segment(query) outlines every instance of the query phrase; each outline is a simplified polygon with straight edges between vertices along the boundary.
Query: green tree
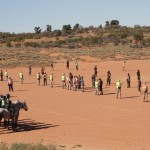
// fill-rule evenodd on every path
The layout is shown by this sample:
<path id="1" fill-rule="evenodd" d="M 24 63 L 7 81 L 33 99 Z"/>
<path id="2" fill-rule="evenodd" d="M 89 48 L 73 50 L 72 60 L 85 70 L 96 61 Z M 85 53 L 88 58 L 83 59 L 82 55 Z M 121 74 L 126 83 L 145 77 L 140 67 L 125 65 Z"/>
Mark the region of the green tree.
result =
<path id="1" fill-rule="evenodd" d="M 51 32 L 52 30 L 52 26 L 50 25 L 46 25 L 46 31 Z"/>
<path id="2" fill-rule="evenodd" d="M 119 25 L 119 21 L 117 20 L 111 20 L 110 25 Z"/>
<path id="3" fill-rule="evenodd" d="M 39 27 L 35 27 L 34 29 L 36 34 L 40 34 L 42 29 Z"/>
<path id="4" fill-rule="evenodd" d="M 108 27 L 110 25 L 108 20 L 107 22 L 106 20 L 105 25 L 105 27 Z"/>
<path id="5" fill-rule="evenodd" d="M 74 25 L 73 30 L 77 30 L 80 26 L 78 23 Z"/>

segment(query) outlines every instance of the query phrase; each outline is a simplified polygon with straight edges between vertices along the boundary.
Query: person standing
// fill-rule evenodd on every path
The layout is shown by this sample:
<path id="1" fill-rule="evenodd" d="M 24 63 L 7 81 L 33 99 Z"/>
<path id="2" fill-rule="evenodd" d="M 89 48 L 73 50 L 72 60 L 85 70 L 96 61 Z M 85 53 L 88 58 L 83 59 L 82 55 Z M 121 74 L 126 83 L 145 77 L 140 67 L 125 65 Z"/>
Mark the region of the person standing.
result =
<path id="1" fill-rule="evenodd" d="M 78 62 L 76 60 L 75 67 L 76 65 L 76 70 L 78 70 Z"/>
<path id="2" fill-rule="evenodd" d="M 126 62 L 124 60 L 122 68 L 123 72 L 125 69 Z"/>
<path id="3" fill-rule="evenodd" d="M 69 69 L 69 60 L 67 60 L 66 63 L 66 68 Z"/>
<path id="4" fill-rule="evenodd" d="M 95 64 L 94 71 L 95 76 L 97 76 L 97 66 Z"/>
<path id="5" fill-rule="evenodd" d="M 51 73 L 50 76 L 49 80 L 50 78 L 50 85 L 52 88 L 54 84 L 53 77 L 53 73 Z"/>
<path id="6" fill-rule="evenodd" d="M 32 69 L 31 64 L 28 69 L 29 69 L 29 75 L 31 75 L 32 71 Z"/>
<path id="7" fill-rule="evenodd" d="M 137 70 L 137 80 L 141 79 L 140 70 Z"/>
<path id="8" fill-rule="evenodd" d="M 54 71 L 54 65 L 53 60 L 50 65 L 51 67 L 51 71 Z"/>
<path id="9" fill-rule="evenodd" d="M 45 68 L 43 66 L 41 69 L 41 75 L 44 75 Z"/>
<path id="10" fill-rule="evenodd" d="M 40 85 L 40 81 L 41 77 L 40 73 L 37 73 L 37 77 L 38 85 Z"/>
<path id="11" fill-rule="evenodd" d="M 6 82 L 8 79 L 8 73 L 6 69 L 4 73 L 5 77 Z"/>
<path id="12" fill-rule="evenodd" d="M 103 82 L 101 78 L 99 78 L 99 87 L 100 95 L 103 95 Z"/>
<path id="13" fill-rule="evenodd" d="M 19 77 L 21 81 L 21 84 L 23 84 L 24 77 L 22 71 L 19 73 Z"/>
<path id="14" fill-rule="evenodd" d="M 7 82 L 9 89 L 10 93 L 12 91 L 13 93 L 13 81 L 11 77 L 9 77 Z"/>
<path id="15" fill-rule="evenodd" d="M 80 80 L 81 84 L 82 92 L 84 92 L 84 80 L 83 75 Z"/>
<path id="16" fill-rule="evenodd" d="M 143 93 L 143 102 L 148 102 L 148 87 L 146 83 L 146 81 L 142 87 Z"/>
<path id="17" fill-rule="evenodd" d="M 95 86 L 95 83 L 96 77 L 94 73 L 91 78 L 92 82 L 92 87 L 94 90 Z"/>
<path id="18" fill-rule="evenodd" d="M 127 88 L 130 88 L 130 82 L 131 82 L 130 78 L 130 74 L 128 73 L 126 81 L 127 81 Z"/>
<path id="19" fill-rule="evenodd" d="M 43 84 L 44 86 L 47 85 L 47 76 L 46 71 L 43 76 Z"/>
<path id="20" fill-rule="evenodd" d="M 107 73 L 107 82 L 106 86 L 110 86 L 111 82 L 111 72 L 109 70 Z"/>
<path id="21" fill-rule="evenodd" d="M 64 73 L 61 78 L 62 82 L 62 89 L 63 87 L 63 90 L 66 85 L 66 78 Z"/>
<path id="22" fill-rule="evenodd" d="M 95 95 L 98 95 L 99 89 L 99 82 L 97 78 L 95 81 Z"/>
<path id="23" fill-rule="evenodd" d="M 0 73 L 1 81 L 3 81 L 3 71 L 2 69 Z"/>
<path id="24" fill-rule="evenodd" d="M 141 91 L 141 87 L 142 83 L 141 85 L 141 81 L 142 80 L 138 79 L 138 91 L 140 95 Z"/>
<path id="25" fill-rule="evenodd" d="M 116 92 L 116 98 L 119 98 L 117 97 L 121 98 L 121 84 L 120 80 L 117 80 L 116 85 L 117 94 Z"/>

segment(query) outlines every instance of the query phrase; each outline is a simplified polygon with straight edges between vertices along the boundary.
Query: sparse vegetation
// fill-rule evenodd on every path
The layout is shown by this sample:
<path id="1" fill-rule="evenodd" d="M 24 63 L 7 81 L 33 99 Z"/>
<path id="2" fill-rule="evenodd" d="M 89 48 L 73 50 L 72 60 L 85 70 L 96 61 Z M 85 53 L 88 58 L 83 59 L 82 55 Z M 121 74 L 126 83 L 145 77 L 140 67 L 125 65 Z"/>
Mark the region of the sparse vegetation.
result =
<path id="1" fill-rule="evenodd" d="M 120 26 L 118 20 L 114 20 L 110 21 L 106 21 L 105 28 L 101 25 L 97 27 L 91 26 L 87 27 L 83 27 L 77 23 L 72 28 L 70 24 L 66 25 L 63 25 L 62 30 L 52 30 L 51 25 L 47 25 L 45 31 L 41 32 L 43 30 L 39 27 L 35 27 L 35 33 L 21 33 L 17 34 L 13 33 L 0 33 L 0 67 L 14 67 L 18 65 L 22 65 L 25 66 L 31 64 L 32 66 L 49 65 L 51 60 L 59 60 L 68 58 L 72 60 L 72 59 L 85 60 L 80 56 L 87 56 L 94 57 L 98 59 L 108 60 L 135 59 L 149 59 L 150 53 L 150 27 L 142 27 L 135 24 L 134 28 L 124 26 Z M 55 56 L 53 55 L 55 52 Z"/>
<path id="2" fill-rule="evenodd" d="M 67 149 L 67 146 L 63 145 L 51 145 L 53 144 L 48 145 L 44 145 L 40 143 L 33 144 L 31 143 L 15 143 L 9 146 L 4 143 L 0 143 L 0 150 L 63 150 Z M 73 147 L 73 149 L 75 148 L 79 148 L 83 146 L 81 145 L 76 145 L 71 148 L 68 148 L 71 150 Z"/>

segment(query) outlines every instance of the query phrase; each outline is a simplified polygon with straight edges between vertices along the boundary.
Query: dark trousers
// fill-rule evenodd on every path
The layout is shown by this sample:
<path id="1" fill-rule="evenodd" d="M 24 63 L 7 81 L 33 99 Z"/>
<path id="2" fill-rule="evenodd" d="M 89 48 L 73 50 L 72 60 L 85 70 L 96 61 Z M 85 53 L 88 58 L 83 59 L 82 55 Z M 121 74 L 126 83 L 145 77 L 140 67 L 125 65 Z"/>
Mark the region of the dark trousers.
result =
<path id="1" fill-rule="evenodd" d="M 12 84 L 8 84 L 9 88 L 9 91 L 13 91 L 13 85 Z"/>
<path id="2" fill-rule="evenodd" d="M 44 85 L 47 85 L 47 79 L 44 79 Z"/>

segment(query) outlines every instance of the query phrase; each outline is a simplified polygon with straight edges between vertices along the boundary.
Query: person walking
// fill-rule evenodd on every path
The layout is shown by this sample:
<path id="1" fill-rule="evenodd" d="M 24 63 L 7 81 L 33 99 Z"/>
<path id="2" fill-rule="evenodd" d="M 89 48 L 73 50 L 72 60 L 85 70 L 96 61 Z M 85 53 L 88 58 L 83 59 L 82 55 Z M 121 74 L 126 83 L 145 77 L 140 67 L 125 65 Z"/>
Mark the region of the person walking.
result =
<path id="1" fill-rule="evenodd" d="M 19 73 L 19 77 L 21 81 L 21 84 L 23 84 L 24 77 L 22 71 Z"/>
<path id="2" fill-rule="evenodd" d="M 50 78 L 50 86 L 53 87 L 54 83 L 53 77 L 53 73 L 51 73 L 50 76 L 49 80 Z"/>
<path id="3" fill-rule="evenodd" d="M 38 85 L 40 85 L 40 81 L 41 77 L 40 73 L 37 73 L 37 77 Z"/>
<path id="4" fill-rule="evenodd" d="M 13 93 L 13 81 L 11 77 L 9 77 L 7 82 L 9 89 L 10 93 L 12 91 Z"/>
<path id="5" fill-rule="evenodd" d="M 3 81 L 3 71 L 2 69 L 0 73 L 1 81 Z"/>
<path id="6" fill-rule="evenodd" d="M 128 72 L 127 76 L 127 80 L 126 78 L 127 84 L 127 88 L 130 88 L 130 82 L 131 82 L 130 78 L 130 74 Z"/>
<path id="7" fill-rule="evenodd" d="M 148 87 L 146 83 L 147 82 L 145 82 L 142 87 L 143 93 L 143 102 L 148 102 Z"/>
<path id="8" fill-rule="evenodd" d="M 116 92 L 116 98 L 119 98 L 117 97 L 121 98 L 121 84 L 120 80 L 117 80 L 116 85 L 117 94 Z"/>

